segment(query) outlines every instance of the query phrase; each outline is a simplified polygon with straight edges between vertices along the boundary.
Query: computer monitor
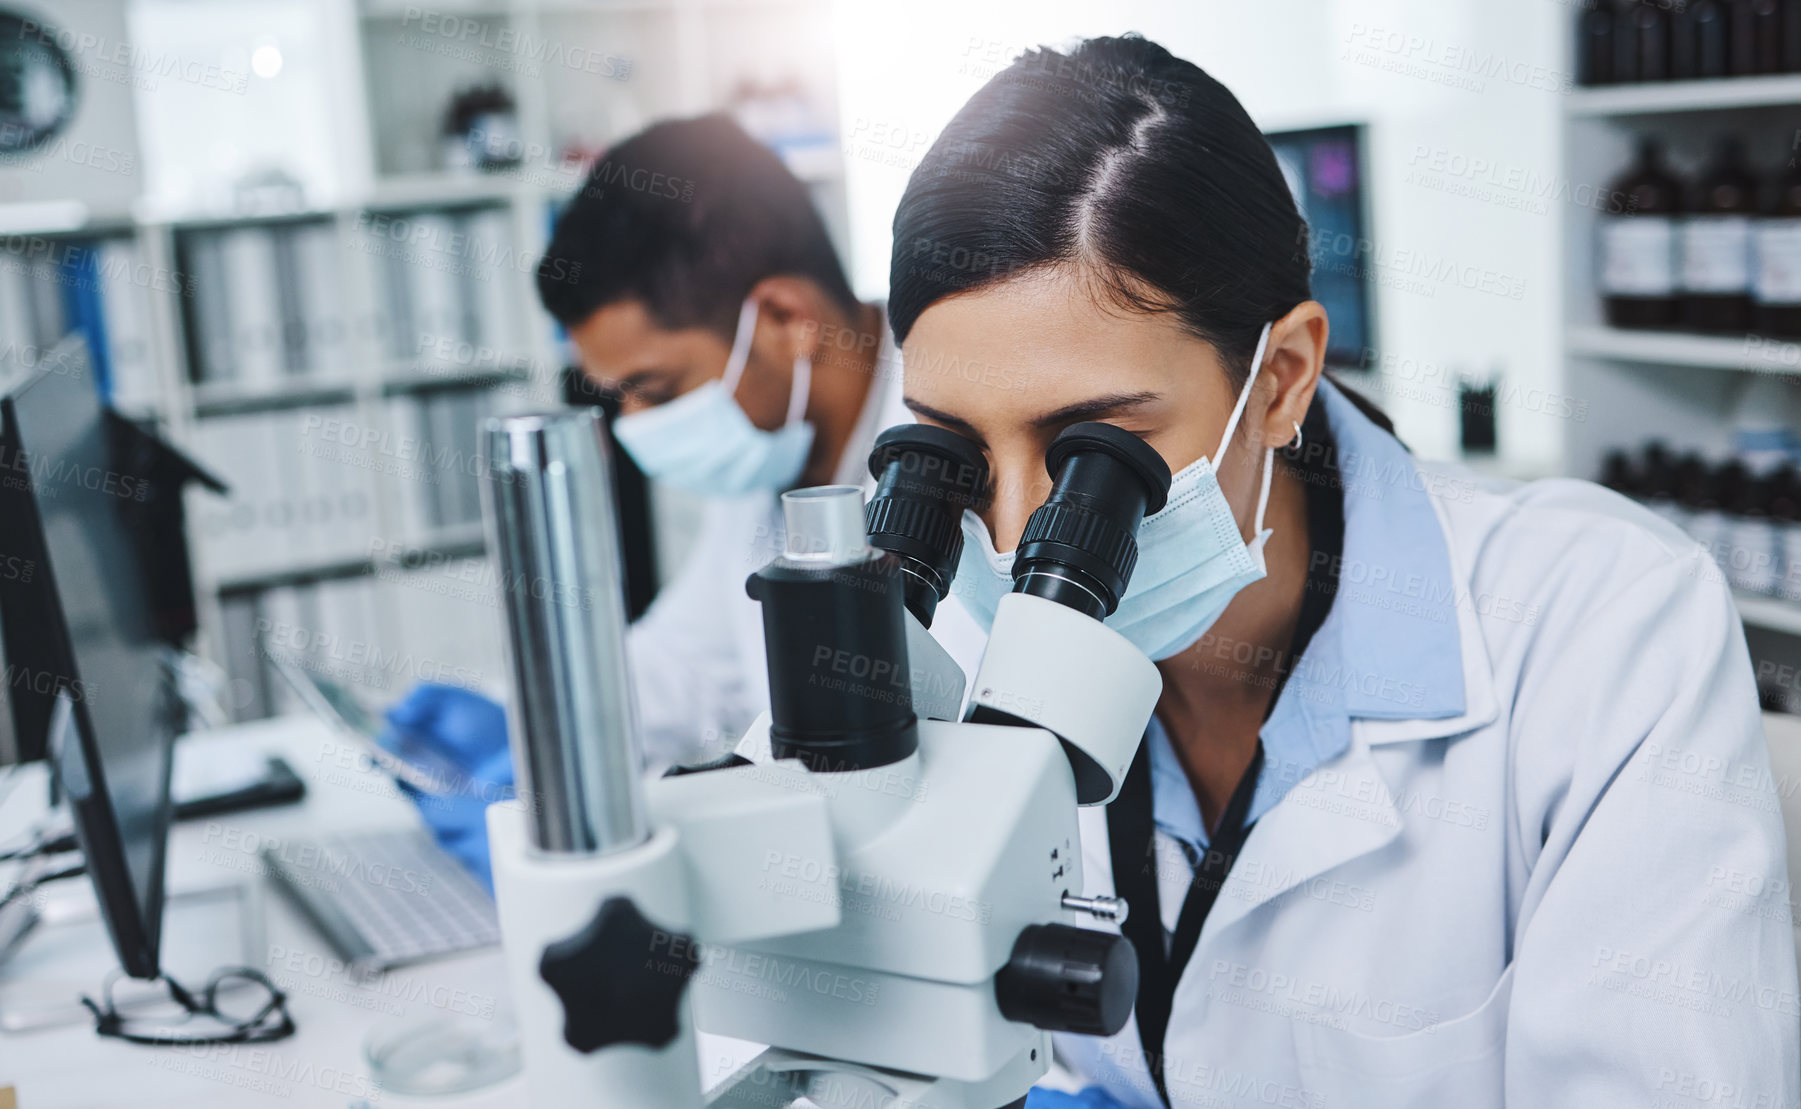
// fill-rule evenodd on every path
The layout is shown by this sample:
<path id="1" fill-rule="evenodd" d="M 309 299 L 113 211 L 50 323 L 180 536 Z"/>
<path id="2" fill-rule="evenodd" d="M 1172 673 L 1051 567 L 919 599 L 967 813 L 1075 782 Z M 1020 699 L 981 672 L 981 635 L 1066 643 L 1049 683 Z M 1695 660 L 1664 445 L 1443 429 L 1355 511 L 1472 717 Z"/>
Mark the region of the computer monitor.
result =
<path id="1" fill-rule="evenodd" d="M 181 719 L 164 641 L 158 637 L 130 505 L 140 486 L 115 462 L 115 440 L 94 384 L 84 344 L 72 339 L 54 349 L 31 374 L 0 397 L 0 481 L 6 484 L 0 558 L 24 559 L 30 572 L 0 583 L 0 615 L 15 725 L 42 733 L 16 736 L 19 747 L 46 749 L 57 781 L 68 802 L 104 918 L 125 972 L 140 979 L 157 977 L 173 741 Z"/>
<path id="2" fill-rule="evenodd" d="M 1373 292 L 1375 273 L 1367 227 L 1368 200 L 1365 189 L 1363 128 L 1354 124 L 1266 134 L 1302 216 L 1308 221 L 1308 248 L 1313 265 L 1311 280 L 1313 297 L 1327 308 L 1331 323 L 1326 360 L 1330 368 L 1355 370 L 1372 368 L 1376 343 Z"/>

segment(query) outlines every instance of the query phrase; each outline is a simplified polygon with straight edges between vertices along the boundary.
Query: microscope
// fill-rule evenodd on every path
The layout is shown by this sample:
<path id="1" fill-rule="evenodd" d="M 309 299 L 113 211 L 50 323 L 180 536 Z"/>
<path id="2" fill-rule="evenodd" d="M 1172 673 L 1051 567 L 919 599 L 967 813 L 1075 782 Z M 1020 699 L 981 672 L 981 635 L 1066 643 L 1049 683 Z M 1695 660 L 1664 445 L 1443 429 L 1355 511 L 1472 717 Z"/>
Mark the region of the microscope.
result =
<path id="1" fill-rule="evenodd" d="M 1117 898 L 1084 898 L 1077 809 L 1115 798 L 1162 689 L 1155 665 L 1103 622 L 1124 593 L 1137 557 L 1137 526 L 1166 501 L 1171 473 L 1145 442 L 1109 424 L 1078 424 L 1059 435 L 1046 455 L 1054 490 L 1029 521 L 966 708 L 964 674 L 927 630 L 959 563 L 962 511 L 982 506 L 989 474 L 978 446 L 942 428 L 909 424 L 882 433 L 869 462 L 878 484 L 867 507 L 857 486 L 809 487 L 784 494 L 785 553 L 749 577 L 747 592 L 762 605 L 771 706 L 726 759 L 648 779 L 634 727 L 608 437 L 595 412 L 493 418 L 485 426 L 487 524 L 500 560 L 514 682 L 511 733 L 521 799 L 487 812 L 500 921 L 533 1104 L 548 1107 L 990 1109 L 1019 1106 L 1050 1063 L 1051 1032 L 1112 1036 L 1127 1022 L 1137 991 L 1137 958 L 1128 940 L 1094 922 L 1122 922 L 1128 907 Z M 702 1074 L 695 1030 L 771 1045 L 733 1074 Z"/>

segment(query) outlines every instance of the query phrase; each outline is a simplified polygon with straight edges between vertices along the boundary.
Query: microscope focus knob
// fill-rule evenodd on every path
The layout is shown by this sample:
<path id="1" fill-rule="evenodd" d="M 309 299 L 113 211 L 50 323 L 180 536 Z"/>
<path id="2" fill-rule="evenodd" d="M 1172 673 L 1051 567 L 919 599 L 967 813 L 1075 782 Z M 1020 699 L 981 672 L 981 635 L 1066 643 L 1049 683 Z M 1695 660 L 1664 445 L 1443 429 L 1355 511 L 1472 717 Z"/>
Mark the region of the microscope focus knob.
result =
<path id="1" fill-rule="evenodd" d="M 560 999 L 565 1013 L 564 1039 L 579 1052 L 590 1053 L 613 1044 L 633 1043 L 659 1049 L 674 1040 L 679 1032 L 681 995 L 698 965 L 698 945 L 689 937 L 654 925 L 628 897 L 611 897 L 603 903 L 592 921 L 571 936 L 545 947 L 538 972 Z"/>
<path id="2" fill-rule="evenodd" d="M 1057 924 L 1028 926 L 1019 935 L 1006 965 L 996 974 L 995 987 L 1000 1009 L 1005 1019 L 1030 1024 L 1042 1030 L 1111 1037 L 1124 1027 L 1133 1007 L 1138 987 L 1138 965 L 1134 947 L 1123 935 Z"/>

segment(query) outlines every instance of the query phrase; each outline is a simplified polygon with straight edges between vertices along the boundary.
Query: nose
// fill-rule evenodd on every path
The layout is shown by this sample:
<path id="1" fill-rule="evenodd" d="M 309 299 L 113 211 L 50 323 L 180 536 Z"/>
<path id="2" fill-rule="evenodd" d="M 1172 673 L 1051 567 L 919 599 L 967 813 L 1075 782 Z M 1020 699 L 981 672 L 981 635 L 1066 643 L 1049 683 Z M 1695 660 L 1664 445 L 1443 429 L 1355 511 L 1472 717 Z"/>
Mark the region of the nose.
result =
<path id="1" fill-rule="evenodd" d="M 998 553 L 1015 549 L 1031 514 L 1044 503 L 1052 488 L 1052 482 L 1044 466 L 1043 455 L 1003 467 L 995 467 L 991 470 L 992 498 L 986 519 Z"/>

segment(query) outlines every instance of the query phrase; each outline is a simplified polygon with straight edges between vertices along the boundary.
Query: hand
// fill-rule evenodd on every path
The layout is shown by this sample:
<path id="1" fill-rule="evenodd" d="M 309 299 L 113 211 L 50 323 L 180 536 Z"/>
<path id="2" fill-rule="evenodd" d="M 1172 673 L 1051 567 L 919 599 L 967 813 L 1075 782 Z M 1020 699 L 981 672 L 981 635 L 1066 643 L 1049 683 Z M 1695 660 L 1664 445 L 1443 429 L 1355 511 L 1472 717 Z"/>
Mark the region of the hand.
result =
<path id="1" fill-rule="evenodd" d="M 403 784 L 400 790 L 413 801 L 438 844 L 455 857 L 492 891 L 493 887 L 485 819 L 487 805 L 513 796 L 514 775 L 508 747 L 504 709 L 485 696 L 457 687 L 422 682 L 401 702 L 390 708 L 386 715 L 391 729 L 406 741 L 424 747 L 454 764 L 468 779 L 463 786 L 446 795 L 425 794 Z M 388 735 L 382 742 L 391 749 L 406 746 Z"/>
<path id="2" fill-rule="evenodd" d="M 401 738 L 421 744 L 468 772 L 507 751 L 507 731 L 504 707 L 474 691 L 455 686 L 420 682 L 404 700 L 391 707 L 385 714 L 389 725 Z"/>
<path id="3" fill-rule="evenodd" d="M 1027 1093 L 1026 1109 L 1125 1109 L 1104 1089 L 1098 1086 L 1087 1088 L 1074 1094 L 1056 1090 L 1034 1088 Z"/>

